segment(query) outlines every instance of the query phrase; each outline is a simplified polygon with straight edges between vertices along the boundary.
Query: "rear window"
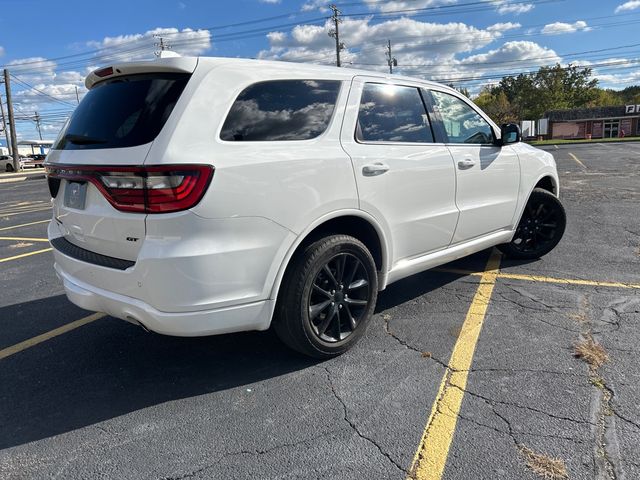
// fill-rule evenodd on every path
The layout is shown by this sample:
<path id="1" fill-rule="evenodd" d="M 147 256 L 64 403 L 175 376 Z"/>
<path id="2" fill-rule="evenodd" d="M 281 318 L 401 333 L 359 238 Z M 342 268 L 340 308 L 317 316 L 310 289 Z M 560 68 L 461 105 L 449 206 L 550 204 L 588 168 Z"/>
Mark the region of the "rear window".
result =
<path id="1" fill-rule="evenodd" d="M 99 83 L 88 92 L 72 116 L 66 128 L 61 134 L 54 148 L 60 150 L 95 149 L 132 147 L 151 142 L 158 134 L 166 122 L 190 77 L 190 74 L 178 73 L 152 73 L 119 77 Z"/>
<path id="2" fill-rule="evenodd" d="M 223 125 L 220 138 L 227 141 L 275 141 L 312 139 L 322 134 L 327 128 L 332 117 L 340 87 L 340 81 L 312 80 L 279 80 L 256 83 L 243 90 L 234 103 Z"/>

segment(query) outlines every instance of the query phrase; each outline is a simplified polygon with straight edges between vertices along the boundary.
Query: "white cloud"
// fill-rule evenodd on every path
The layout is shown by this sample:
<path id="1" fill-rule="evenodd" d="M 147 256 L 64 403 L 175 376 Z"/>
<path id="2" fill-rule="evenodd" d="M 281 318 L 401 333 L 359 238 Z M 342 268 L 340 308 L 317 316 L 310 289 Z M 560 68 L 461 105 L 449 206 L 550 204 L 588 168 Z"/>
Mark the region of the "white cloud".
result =
<path id="1" fill-rule="evenodd" d="M 627 11 L 634 10 L 640 8 L 640 0 L 631 0 L 619 5 L 615 10 L 615 14 L 623 11 Z"/>
<path id="2" fill-rule="evenodd" d="M 545 25 L 542 31 L 543 34 L 552 35 L 572 33 L 579 31 L 589 31 L 590 29 L 585 21 L 577 21 L 573 23 L 556 22 L 549 24 Z"/>
<path id="3" fill-rule="evenodd" d="M 517 23 L 510 22 L 506 22 L 504 23 L 497 23 L 486 28 L 487 31 L 494 32 L 498 32 L 502 33 L 510 30 L 517 29 L 521 27 L 521 24 Z"/>
<path id="4" fill-rule="evenodd" d="M 504 71 L 506 62 L 511 65 L 505 68 L 519 68 L 517 64 L 529 66 L 533 64 L 540 65 L 554 64 L 561 61 L 561 59 L 554 50 L 541 46 L 536 43 L 528 41 L 512 41 L 504 44 L 497 49 L 492 50 L 488 52 L 467 57 L 459 63 L 463 65 L 476 64 L 500 64 L 499 68 Z"/>
<path id="5" fill-rule="evenodd" d="M 347 46 L 343 54 L 346 61 L 356 61 L 366 63 L 384 63 L 383 47 L 384 39 L 392 38 L 394 54 L 399 61 L 406 58 L 414 61 L 420 58 L 430 58 L 451 57 L 458 53 L 471 51 L 486 46 L 502 36 L 502 32 L 518 27 L 518 24 L 508 23 L 494 25 L 486 29 L 480 29 L 461 23 L 451 23 L 443 24 L 423 22 L 408 18 L 404 18 L 371 24 L 371 18 L 345 18 L 342 29 L 341 41 Z M 271 48 L 259 52 L 259 58 L 298 61 L 303 60 L 324 63 L 331 63 L 335 46 L 334 40 L 327 35 L 330 25 L 328 21 L 324 26 L 308 25 L 297 25 L 290 33 L 280 32 L 272 32 L 267 35 Z"/>
<path id="6" fill-rule="evenodd" d="M 420 9 L 444 5 L 455 4 L 459 0 L 396 0 L 384 1 L 382 2 L 378 0 L 365 0 L 365 2 L 371 10 L 377 10 L 381 12 L 390 12 L 400 10 L 409 10 Z M 411 12 L 405 12 L 409 15 L 414 14 Z M 413 13 L 419 13 L 418 11 Z"/>
<path id="7" fill-rule="evenodd" d="M 143 33 L 106 37 L 101 40 L 88 42 L 84 45 L 99 51 L 94 56 L 74 61 L 62 61 L 59 66 L 56 62 L 40 57 L 26 58 L 10 61 L 8 67 L 17 78 L 29 84 L 31 88 L 17 81 L 12 83 L 14 102 L 16 113 L 32 118 L 36 110 L 43 117 L 43 133 L 52 139 L 61 127 L 67 112 L 71 111 L 77 103 L 76 90 L 80 98 L 85 94 L 84 80 L 87 74 L 97 68 L 111 63 L 154 58 L 153 52 L 158 48 L 153 44 L 158 42 L 156 35 L 163 37 L 173 50 L 183 55 L 200 55 L 211 49 L 211 35 L 209 31 L 171 28 L 157 28 Z M 25 138 L 38 137 L 32 121 L 23 121 L 18 123 L 18 132 Z M 75 66 L 64 66 L 70 63 Z"/>
<path id="8" fill-rule="evenodd" d="M 521 28 L 519 23 L 510 22 L 498 23 L 482 29 L 462 23 L 447 23 L 443 24 L 423 22 L 410 18 L 404 18 L 372 24 L 372 18 L 357 19 L 345 18 L 340 39 L 347 45 L 340 55 L 344 66 L 384 72 L 388 70 L 384 53 L 387 38 L 391 38 L 394 57 L 398 60 L 397 73 L 448 82 L 460 79 L 513 71 L 530 70 L 532 65 L 547 65 L 561 61 L 560 57 L 552 50 L 531 42 L 510 42 L 481 54 L 472 54 L 500 40 L 506 32 Z M 314 63 L 333 64 L 335 60 L 335 42 L 326 33 L 332 27 L 328 22 L 325 26 L 299 25 L 290 32 L 271 32 L 267 37 L 271 48 L 259 52 L 259 58 Z M 477 82 L 467 82 L 473 92 L 481 88 Z"/>
<path id="9" fill-rule="evenodd" d="M 260 3 L 269 4 L 277 4 L 281 3 L 281 0 L 259 0 Z"/>
<path id="10" fill-rule="evenodd" d="M 207 52 L 211 47 L 211 32 L 207 30 L 195 30 L 188 28 L 180 30 L 176 28 L 158 28 L 142 33 L 131 34 L 107 37 L 99 41 L 93 41 L 87 42 L 87 46 L 97 49 L 107 49 L 108 62 L 121 61 L 128 61 L 144 59 L 154 59 L 153 54 L 157 49 L 158 37 L 162 37 L 172 50 L 184 56 L 196 56 Z M 109 50 L 113 50 L 113 54 L 108 54 Z"/>
<path id="11" fill-rule="evenodd" d="M 494 3 L 499 14 L 513 14 L 517 15 L 531 11 L 535 6 L 531 3 L 511 3 L 511 0 L 494 0 L 493 4 Z"/>
<path id="12" fill-rule="evenodd" d="M 318 10 L 324 12 L 328 10 L 328 2 L 325 0 L 309 0 L 303 4 L 301 8 L 303 12 Z"/>

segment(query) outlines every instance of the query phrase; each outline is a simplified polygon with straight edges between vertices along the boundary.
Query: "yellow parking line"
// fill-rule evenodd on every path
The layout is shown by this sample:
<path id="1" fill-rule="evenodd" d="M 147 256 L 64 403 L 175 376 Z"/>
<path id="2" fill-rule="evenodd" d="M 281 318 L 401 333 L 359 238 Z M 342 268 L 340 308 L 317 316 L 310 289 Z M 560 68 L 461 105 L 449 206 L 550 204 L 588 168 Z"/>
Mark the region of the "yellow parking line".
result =
<path id="1" fill-rule="evenodd" d="M 620 282 L 616 282 L 592 280 L 561 278 L 536 275 L 507 273 L 502 271 L 496 276 L 499 278 L 546 283 L 553 283 L 571 285 L 592 286 L 599 287 L 633 289 L 640 289 L 640 284 Z M 470 270 L 451 268 L 435 268 L 432 270 L 444 273 L 449 273 L 461 275 L 482 276 L 484 272 L 477 272 Z"/>
<path id="2" fill-rule="evenodd" d="M 22 224 L 6 227 L 4 227 L 0 228 L 0 231 L 4 231 L 33 225 L 37 224 L 46 223 L 50 222 L 50 219 L 46 219 L 48 220 L 45 220 L 33 222 Z"/>
<path id="3" fill-rule="evenodd" d="M 48 238 L 39 238 L 19 237 L 0 237 L 0 240 L 19 241 L 41 242 L 48 242 Z"/>
<path id="4" fill-rule="evenodd" d="M 446 370 L 441 382 L 437 396 L 417 450 L 413 460 L 410 477 L 419 480 L 439 480 L 443 474 L 462 402 L 469 372 L 477 343 L 497 277 L 500 263 L 500 255 L 494 250 L 489 259 L 453 350 Z"/>
<path id="5" fill-rule="evenodd" d="M 0 207 L 0 214 L 5 213 L 10 213 L 20 211 L 46 207 L 50 209 L 51 205 L 50 202 L 36 202 L 26 205 L 9 205 Z"/>
<path id="6" fill-rule="evenodd" d="M 96 313 L 57 328 L 45 333 L 29 339 L 7 348 L 0 350 L 0 360 L 1 360 L 43 342 L 97 320 L 106 316 L 104 313 Z"/>
<path id="7" fill-rule="evenodd" d="M 577 156 L 572 153 L 568 153 L 569 156 L 574 160 L 582 167 L 585 169 L 586 169 L 586 167 L 577 157 Z"/>
<path id="8" fill-rule="evenodd" d="M 640 284 L 618 282 L 598 281 L 593 280 L 571 279 L 522 274 L 500 273 L 499 278 L 549 283 L 565 284 L 570 285 L 592 286 L 599 287 L 635 289 L 640 289 Z"/>
<path id="9" fill-rule="evenodd" d="M 48 208 L 43 208 L 31 210 L 17 212 L 5 213 L 0 214 L 0 217 L 6 217 L 24 214 L 37 212 L 49 210 L 52 208 L 50 207 L 46 207 Z"/>
<path id="10" fill-rule="evenodd" d="M 0 263 L 2 263 L 34 255 L 51 251 L 53 249 L 51 248 L 47 248 L 45 249 L 39 250 L 18 255 L 10 257 L 0 259 Z"/>

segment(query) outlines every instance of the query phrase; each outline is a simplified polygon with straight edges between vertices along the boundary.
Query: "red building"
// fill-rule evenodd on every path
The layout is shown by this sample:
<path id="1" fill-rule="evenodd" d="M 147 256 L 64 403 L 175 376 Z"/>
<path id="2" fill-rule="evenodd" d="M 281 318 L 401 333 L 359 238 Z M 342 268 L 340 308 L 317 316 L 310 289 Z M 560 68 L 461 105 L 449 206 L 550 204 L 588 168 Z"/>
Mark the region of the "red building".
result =
<path id="1" fill-rule="evenodd" d="M 614 138 L 622 136 L 640 136 L 640 105 L 586 108 L 566 110 L 555 110 L 546 112 L 545 116 L 548 120 L 547 138 L 557 139 Z"/>

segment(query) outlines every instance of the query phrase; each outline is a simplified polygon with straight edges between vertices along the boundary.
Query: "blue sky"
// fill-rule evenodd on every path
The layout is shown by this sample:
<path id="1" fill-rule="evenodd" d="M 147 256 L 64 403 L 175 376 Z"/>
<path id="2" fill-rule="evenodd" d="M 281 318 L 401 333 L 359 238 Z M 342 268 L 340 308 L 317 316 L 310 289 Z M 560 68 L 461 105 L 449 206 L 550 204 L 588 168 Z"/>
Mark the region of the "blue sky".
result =
<path id="1" fill-rule="evenodd" d="M 330 64 L 335 61 L 335 48 L 329 35 L 327 0 L 246 0 L 224 1 L 185 0 L 113 0 L 106 2 L 23 0 L 1 0 L 4 15 L 0 19 L 0 64 L 11 70 L 19 138 L 38 138 L 33 118 L 37 110 L 42 119 L 43 138 L 53 138 L 76 103 L 76 88 L 80 99 L 84 93 L 83 79 L 92 69 L 118 61 L 152 59 L 160 35 L 175 51 L 185 55 L 239 56 Z M 383 46 L 391 39 L 399 73 L 454 83 L 476 92 L 484 85 L 497 82 L 501 75 L 534 70 L 541 65 L 559 62 L 592 65 L 602 86 L 617 89 L 640 82 L 640 39 L 636 33 L 640 24 L 640 0 L 346 0 L 337 3 L 344 16 L 340 28 L 345 48 L 342 53 L 344 63 L 355 68 L 387 70 Z"/>

